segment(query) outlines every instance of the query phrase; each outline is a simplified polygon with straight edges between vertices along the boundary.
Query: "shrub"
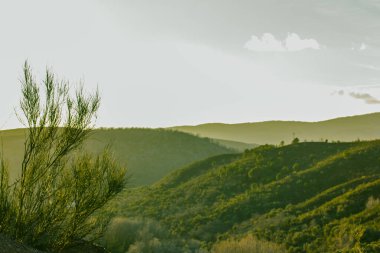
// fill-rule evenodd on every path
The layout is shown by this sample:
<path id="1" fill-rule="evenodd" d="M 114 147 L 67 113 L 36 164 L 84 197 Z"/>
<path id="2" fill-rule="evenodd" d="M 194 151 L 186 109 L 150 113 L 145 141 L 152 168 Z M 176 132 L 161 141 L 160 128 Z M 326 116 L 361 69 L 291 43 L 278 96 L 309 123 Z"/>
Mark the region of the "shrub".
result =
<path id="1" fill-rule="evenodd" d="M 105 233 L 101 244 L 110 251 L 114 253 L 132 253 L 149 252 L 176 253 L 181 252 L 185 253 L 198 252 L 196 253 L 205 252 L 200 249 L 201 245 L 199 241 L 182 239 L 170 235 L 169 231 L 158 222 L 153 220 L 135 218 L 135 219 L 121 217 L 117 217 L 112 220 Z"/>
<path id="2" fill-rule="evenodd" d="M 85 94 L 82 87 L 77 90 L 74 95 L 70 95 L 68 83 L 57 81 L 53 74 L 47 71 L 43 83 L 44 93 L 40 92 L 41 85 L 37 84 L 31 73 L 29 65 L 25 62 L 22 85 L 22 97 L 20 103 L 22 115 L 18 117 L 27 128 L 26 132 L 23 158 L 19 176 L 14 182 L 10 182 L 8 175 L 9 169 L 1 156 L 0 171 L 0 232 L 39 249 L 58 250 L 82 240 L 91 240 L 96 238 L 108 222 L 107 216 L 93 215 L 124 187 L 126 170 L 118 165 L 107 150 L 97 156 L 79 152 L 83 142 L 91 132 L 93 126 L 92 121 L 99 107 L 100 99 L 98 93 L 91 95 Z"/>

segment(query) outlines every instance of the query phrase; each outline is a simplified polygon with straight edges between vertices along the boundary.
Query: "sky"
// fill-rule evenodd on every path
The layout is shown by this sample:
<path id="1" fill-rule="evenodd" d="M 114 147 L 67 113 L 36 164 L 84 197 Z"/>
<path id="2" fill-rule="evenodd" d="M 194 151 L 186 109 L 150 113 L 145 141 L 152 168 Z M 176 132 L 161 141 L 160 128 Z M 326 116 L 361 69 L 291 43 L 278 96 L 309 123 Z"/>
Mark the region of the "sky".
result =
<path id="1" fill-rule="evenodd" d="M 69 81 L 74 88 L 82 81 L 87 90 L 92 91 L 98 88 L 102 99 L 96 125 L 100 127 L 164 127 L 178 125 L 191 125 L 212 122 L 234 123 L 273 120 L 291 120 L 316 121 L 339 117 L 380 111 L 380 0 L 207 0 L 14 0 L 10 1 L 0 0 L 0 129 L 7 129 L 21 126 L 16 117 L 20 95 L 20 80 L 24 61 L 28 60 L 37 79 L 41 81 L 47 68 L 54 72 L 58 77 Z"/>

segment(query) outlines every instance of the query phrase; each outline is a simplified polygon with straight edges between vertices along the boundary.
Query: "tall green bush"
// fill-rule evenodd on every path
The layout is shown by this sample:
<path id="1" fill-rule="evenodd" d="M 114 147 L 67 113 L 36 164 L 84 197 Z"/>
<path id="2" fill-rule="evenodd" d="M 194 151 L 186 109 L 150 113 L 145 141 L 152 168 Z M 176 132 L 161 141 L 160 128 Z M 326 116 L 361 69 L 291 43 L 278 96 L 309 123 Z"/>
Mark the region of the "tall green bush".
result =
<path id="1" fill-rule="evenodd" d="M 81 150 L 83 142 L 89 135 L 93 127 L 93 120 L 99 107 L 100 99 L 98 92 L 94 94 L 86 94 L 82 86 L 71 94 L 68 82 L 58 81 L 51 72 L 47 71 L 42 84 L 37 83 L 27 62 L 23 67 L 22 92 L 20 103 L 21 112 L 18 116 L 20 120 L 26 127 L 26 140 L 24 146 L 24 153 L 18 178 L 10 183 L 5 157 L 1 157 L 0 170 L 0 232 L 34 247 L 56 251 L 82 240 L 91 240 L 96 238 L 108 222 L 107 216 L 93 215 L 124 187 L 126 170 L 117 163 L 106 149 L 102 154 L 95 155 L 87 154 Z"/>

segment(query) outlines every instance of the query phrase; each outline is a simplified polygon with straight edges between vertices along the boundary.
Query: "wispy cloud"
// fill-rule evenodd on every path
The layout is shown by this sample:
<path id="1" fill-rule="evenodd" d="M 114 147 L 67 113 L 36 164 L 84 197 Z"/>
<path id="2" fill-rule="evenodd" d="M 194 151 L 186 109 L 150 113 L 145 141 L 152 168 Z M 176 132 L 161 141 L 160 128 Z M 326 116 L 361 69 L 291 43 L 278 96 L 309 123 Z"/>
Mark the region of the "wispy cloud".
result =
<path id="1" fill-rule="evenodd" d="M 270 33 L 266 33 L 262 35 L 261 39 L 254 35 L 251 38 L 245 45 L 244 47 L 248 49 L 253 51 L 268 52 L 279 52 L 286 51 L 286 49 L 281 41 L 279 41 Z"/>
<path id="2" fill-rule="evenodd" d="M 357 99 L 362 100 L 366 103 L 369 104 L 380 104 L 380 100 L 367 93 L 350 92 L 349 95 L 353 98 Z"/>
<path id="3" fill-rule="evenodd" d="M 363 42 L 360 44 L 353 44 L 353 47 L 352 45 L 351 50 L 363 51 L 367 49 L 368 47 L 368 45 Z"/>
<path id="4" fill-rule="evenodd" d="M 273 34 L 269 33 L 264 33 L 261 38 L 257 37 L 258 36 L 253 35 L 249 41 L 245 43 L 244 47 L 252 51 L 261 52 L 290 52 L 299 51 L 307 49 L 312 49 L 316 50 L 320 49 L 320 45 L 317 40 L 311 38 L 309 39 L 301 39 L 299 35 L 295 33 L 289 33 L 284 41 L 277 40 Z"/>
<path id="5" fill-rule="evenodd" d="M 354 64 L 357 66 L 363 68 L 372 70 L 376 71 L 380 71 L 380 67 L 369 64 Z"/>
<path id="6" fill-rule="evenodd" d="M 288 34 L 288 36 L 285 41 L 285 46 L 288 50 L 289 51 L 298 51 L 306 49 L 312 49 L 316 50 L 320 49 L 320 46 L 318 42 L 314 39 L 302 39 L 295 33 L 290 33 L 292 34 Z"/>
<path id="7" fill-rule="evenodd" d="M 361 100 L 365 102 L 367 104 L 380 104 L 380 100 L 368 93 L 357 92 L 351 91 L 339 90 L 337 90 L 330 94 L 333 95 L 337 95 L 342 96 L 346 95 L 346 94 L 352 98 Z"/>
<path id="8" fill-rule="evenodd" d="M 363 90 L 367 90 L 380 89 L 380 85 L 364 85 L 362 86 L 357 86 L 358 89 Z"/>

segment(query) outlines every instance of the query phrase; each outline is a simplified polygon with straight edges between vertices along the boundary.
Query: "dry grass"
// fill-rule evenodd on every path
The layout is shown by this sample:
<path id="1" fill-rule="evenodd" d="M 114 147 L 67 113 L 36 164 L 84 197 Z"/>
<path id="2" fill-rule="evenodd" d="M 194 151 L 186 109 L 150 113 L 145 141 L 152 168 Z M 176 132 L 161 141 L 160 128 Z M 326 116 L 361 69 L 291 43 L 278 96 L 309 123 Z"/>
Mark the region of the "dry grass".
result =
<path id="1" fill-rule="evenodd" d="M 252 235 L 248 235 L 240 240 L 234 240 L 232 239 L 219 242 L 214 245 L 210 253 L 282 253 L 286 251 L 282 246 L 271 242 L 259 240 Z"/>

